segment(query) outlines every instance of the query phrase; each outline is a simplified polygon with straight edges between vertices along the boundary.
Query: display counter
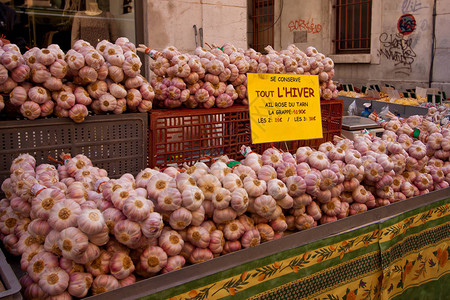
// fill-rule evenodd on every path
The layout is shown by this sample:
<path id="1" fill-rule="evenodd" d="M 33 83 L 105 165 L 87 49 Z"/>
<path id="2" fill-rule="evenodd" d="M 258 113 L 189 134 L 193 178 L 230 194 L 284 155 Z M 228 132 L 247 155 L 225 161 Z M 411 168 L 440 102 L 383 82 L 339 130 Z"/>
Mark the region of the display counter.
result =
<path id="1" fill-rule="evenodd" d="M 216 299 L 220 298 L 231 299 L 378 299 L 406 298 L 413 299 L 445 299 L 450 290 L 450 264 L 448 260 L 450 241 L 450 190 L 446 189 L 409 199 L 297 233 L 255 247 L 225 255 L 203 263 L 186 267 L 179 270 L 140 281 L 130 286 L 95 296 L 88 299 Z"/>

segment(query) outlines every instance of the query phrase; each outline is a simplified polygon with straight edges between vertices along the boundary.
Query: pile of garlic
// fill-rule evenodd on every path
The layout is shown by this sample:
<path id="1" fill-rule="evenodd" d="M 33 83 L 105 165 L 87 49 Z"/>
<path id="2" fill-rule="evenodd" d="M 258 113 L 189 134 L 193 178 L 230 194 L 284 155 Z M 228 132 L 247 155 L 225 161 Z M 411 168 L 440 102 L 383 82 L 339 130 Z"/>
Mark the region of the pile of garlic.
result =
<path id="1" fill-rule="evenodd" d="M 0 99 L 0 112 L 5 106 L 9 107 L 9 114 L 17 110 L 27 119 L 33 119 L 49 116 L 53 114 L 59 117 L 68 117 L 79 123 L 83 121 L 90 111 L 100 114 L 109 112 L 119 114 L 126 111 L 137 112 L 147 112 L 151 110 L 154 93 L 152 87 L 140 74 L 142 63 L 137 55 L 135 46 L 126 38 L 122 37 L 117 39 L 115 43 L 104 41 L 99 42 L 95 47 L 87 42 L 82 40 L 77 41 L 71 49 L 65 53 L 55 43 L 43 49 L 35 47 L 22 54 L 15 44 L 0 44 L 0 92 L 5 93 L 10 97 Z"/>
<path id="2" fill-rule="evenodd" d="M 165 47 L 151 64 L 150 68 L 156 76 L 151 82 L 155 92 L 155 104 L 159 107 L 174 108 L 182 106 L 193 108 L 197 107 L 206 108 L 216 107 L 225 108 L 237 103 L 248 104 L 247 85 L 246 73 L 297 74 L 304 75 L 318 75 L 320 86 L 320 94 L 323 99 L 327 100 L 337 97 L 338 90 L 332 80 L 334 73 L 334 64 L 332 60 L 319 52 L 313 47 L 308 47 L 304 53 L 294 45 L 289 45 L 286 50 L 278 52 L 269 46 L 265 48 L 268 54 L 264 55 L 252 49 L 245 50 L 237 47 L 230 43 L 225 43 L 222 47 L 209 50 L 199 47 L 195 48 L 194 54 L 182 53 L 174 46 Z"/>
<path id="3" fill-rule="evenodd" d="M 441 127 L 419 116 L 401 119 L 394 116 L 388 121 L 380 121 L 386 130 L 381 138 L 367 134 L 352 141 L 347 139 L 321 144 L 317 150 L 302 146 L 293 154 L 270 148 L 260 154 L 249 151 L 240 163 L 231 165 L 225 156 L 209 165 L 199 162 L 181 170 L 171 167 L 160 170 L 146 168 L 135 176 L 126 173 L 118 179 L 108 179 L 106 171 L 93 166 L 91 161 L 84 155 L 63 157 L 64 164 L 56 167 L 46 164 L 36 165 L 35 158 L 25 153 L 13 160 L 10 170 L 11 176 L 0 185 L 7 198 L 0 200 L 0 237 L 6 249 L 13 254 L 21 257 L 21 268 L 28 273 L 21 279 L 26 299 L 43 298 L 49 296 L 80 297 L 112 290 L 133 283 L 137 280 L 176 270 L 187 264 L 195 264 L 229 253 L 282 237 L 285 233 L 307 229 L 375 208 L 448 187 L 450 182 L 450 129 Z"/>

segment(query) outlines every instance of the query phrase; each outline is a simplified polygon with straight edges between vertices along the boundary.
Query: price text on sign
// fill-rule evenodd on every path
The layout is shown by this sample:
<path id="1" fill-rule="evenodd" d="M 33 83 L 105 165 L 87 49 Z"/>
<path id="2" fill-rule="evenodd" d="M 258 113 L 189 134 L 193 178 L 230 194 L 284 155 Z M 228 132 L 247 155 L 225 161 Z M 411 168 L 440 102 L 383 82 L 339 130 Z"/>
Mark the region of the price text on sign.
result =
<path id="1" fill-rule="evenodd" d="M 258 74 L 249 73 L 248 75 L 248 91 L 251 131 L 253 143 L 262 143 L 294 140 L 322 138 L 322 126 L 318 76 L 314 75 Z"/>

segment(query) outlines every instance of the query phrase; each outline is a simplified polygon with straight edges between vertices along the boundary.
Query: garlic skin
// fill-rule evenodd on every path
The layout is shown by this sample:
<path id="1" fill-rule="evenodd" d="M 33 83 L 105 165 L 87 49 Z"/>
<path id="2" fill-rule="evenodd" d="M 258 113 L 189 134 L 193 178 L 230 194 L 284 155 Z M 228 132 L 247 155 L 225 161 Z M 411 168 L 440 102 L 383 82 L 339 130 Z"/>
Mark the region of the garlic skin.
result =
<path id="1" fill-rule="evenodd" d="M 92 289 L 92 294 L 95 295 L 110 291 L 111 291 L 120 287 L 118 280 L 113 276 L 111 275 L 98 275 L 93 281 L 91 291 Z"/>
<path id="2" fill-rule="evenodd" d="M 135 222 L 126 219 L 118 221 L 114 227 L 114 235 L 117 240 L 121 243 L 133 249 L 141 238 L 141 229 L 139 223 Z"/>
<path id="3" fill-rule="evenodd" d="M 149 213 L 153 211 L 153 205 L 150 201 L 143 197 L 136 196 L 134 197 L 129 197 L 124 201 L 124 205 L 122 210 L 124 214 L 129 220 L 137 222 L 142 222 L 148 217 Z"/>
<path id="4" fill-rule="evenodd" d="M 205 200 L 212 200 L 213 193 L 214 193 L 216 189 L 222 186 L 222 185 L 218 178 L 211 174 L 207 174 L 197 179 L 197 184 L 203 193 Z"/>
<path id="5" fill-rule="evenodd" d="M 244 187 L 243 186 L 243 184 L 242 180 L 246 178 L 245 177 L 249 176 L 253 178 L 256 178 L 256 174 L 253 170 L 249 168 L 249 170 L 247 169 L 245 170 L 249 173 L 241 173 L 240 176 L 238 174 L 234 173 L 230 173 L 223 177 L 222 182 L 223 187 L 233 193 L 236 189 Z M 244 168 L 247 166 L 244 166 L 240 165 L 241 169 L 240 168 L 241 172 L 244 172 Z M 253 175 L 248 175 L 248 174 L 252 174 Z"/>
<path id="6" fill-rule="evenodd" d="M 73 227 L 70 227 L 65 229 L 60 232 L 60 240 L 58 241 L 58 245 L 64 257 L 69 259 L 73 259 L 78 256 L 82 254 L 87 250 L 88 244 L 88 239 L 87 235 L 77 228 Z"/>
<path id="7" fill-rule="evenodd" d="M 273 213 L 275 212 L 276 206 L 276 202 L 274 198 L 272 196 L 268 195 L 261 195 L 255 199 L 253 206 L 257 214 L 265 218 L 270 218 Z"/>
<path id="8" fill-rule="evenodd" d="M 195 246 L 200 248 L 204 248 L 208 247 L 210 240 L 210 235 L 208 231 L 204 228 L 200 226 L 191 226 L 188 228 L 187 235 L 187 240 Z"/>
<path id="9" fill-rule="evenodd" d="M 246 177 L 244 180 L 244 187 L 250 197 L 258 197 L 262 195 L 266 191 L 266 187 L 267 187 L 266 181 L 257 179 L 254 179 L 250 177 Z"/>
<path id="10" fill-rule="evenodd" d="M 56 203 L 52 208 L 49 215 L 48 223 L 54 230 L 61 231 L 69 227 L 77 226 L 77 219 L 80 213 L 81 213 L 81 209 L 79 204 L 71 200 L 65 199 L 60 202 Z"/>
<path id="11" fill-rule="evenodd" d="M 158 209 L 162 209 L 164 211 L 171 212 L 181 207 L 182 201 L 182 196 L 178 189 L 176 188 L 167 188 L 160 193 L 157 200 L 158 205 Z"/>
<path id="12" fill-rule="evenodd" d="M 184 241 L 182 237 L 176 231 L 172 230 L 169 230 L 162 233 L 158 240 L 158 245 L 166 252 L 168 256 L 173 256 L 178 255 L 181 251 L 184 245 Z"/>
<path id="13" fill-rule="evenodd" d="M 103 215 L 100 210 L 96 209 L 82 209 L 79 215 L 77 220 L 77 224 L 79 229 L 86 234 L 91 235 L 96 234 L 101 232 L 106 225 Z"/>
<path id="14" fill-rule="evenodd" d="M 161 271 L 162 275 L 163 274 L 170 272 L 175 271 L 182 268 L 185 265 L 186 261 L 184 257 L 180 255 L 175 255 L 177 256 L 172 256 L 168 258 L 167 264 Z"/>
<path id="15" fill-rule="evenodd" d="M 190 263 L 194 264 L 203 262 L 214 258 L 213 254 L 209 249 L 205 248 L 195 248 L 190 255 L 189 258 Z"/>
<path id="16" fill-rule="evenodd" d="M 161 248 L 157 246 L 149 246 L 143 251 L 139 259 L 140 261 L 140 265 L 144 271 L 151 273 L 157 273 L 167 265 L 168 259 L 166 252 Z"/>
<path id="17" fill-rule="evenodd" d="M 58 265 L 58 260 L 56 256 L 48 252 L 44 251 L 42 251 L 34 256 L 30 261 L 27 268 L 27 272 L 34 282 L 38 282 L 44 271 L 45 271 L 50 268 L 59 266 Z"/>
<path id="18" fill-rule="evenodd" d="M 133 273 L 135 269 L 133 262 L 130 257 L 125 253 L 121 252 L 117 252 L 112 255 L 110 262 L 109 267 L 111 274 L 112 275 L 119 280 L 124 279 L 131 275 L 132 271 Z"/>
<path id="19" fill-rule="evenodd" d="M 267 184 L 267 193 L 271 196 L 276 200 L 280 200 L 286 197 L 288 191 L 286 186 L 281 180 L 277 179 L 271 179 Z"/>
<path id="20" fill-rule="evenodd" d="M 259 245 L 261 241 L 261 238 L 258 229 L 252 229 L 250 230 L 245 232 L 242 237 L 241 240 L 242 247 L 245 248 L 253 247 Z"/>
<path id="21" fill-rule="evenodd" d="M 44 292 L 51 296 L 59 295 L 66 290 L 69 284 L 69 275 L 65 271 L 58 267 L 52 267 L 47 269 L 43 272 L 42 276 L 39 280 L 39 284 Z"/>
<path id="22" fill-rule="evenodd" d="M 219 187 L 221 188 L 216 188 L 212 196 L 212 202 L 213 204 L 216 209 L 223 209 L 229 206 L 229 204 L 231 200 L 231 192 L 227 189 L 223 188 Z"/>
<path id="23" fill-rule="evenodd" d="M 80 272 L 75 272 L 69 275 L 69 282 L 68 291 L 70 295 L 78 298 L 82 298 L 86 296 L 93 282 L 93 278 L 92 274 L 88 273 Z"/>

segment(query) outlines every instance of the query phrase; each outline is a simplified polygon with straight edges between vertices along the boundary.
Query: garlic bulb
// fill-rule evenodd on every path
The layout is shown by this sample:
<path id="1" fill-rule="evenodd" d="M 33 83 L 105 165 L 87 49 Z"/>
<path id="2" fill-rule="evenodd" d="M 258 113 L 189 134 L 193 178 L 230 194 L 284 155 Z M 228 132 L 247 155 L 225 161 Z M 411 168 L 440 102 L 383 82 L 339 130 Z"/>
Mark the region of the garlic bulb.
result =
<path id="1" fill-rule="evenodd" d="M 166 252 L 161 248 L 157 246 L 148 246 L 142 253 L 140 257 L 140 264 L 143 269 L 147 272 L 154 273 L 158 272 L 167 265 L 168 258 Z"/>
<path id="2" fill-rule="evenodd" d="M 263 153 L 261 158 L 264 165 L 269 165 L 275 168 L 277 168 L 282 162 L 282 156 L 280 152 L 274 148 L 270 148 L 266 150 Z"/>
<path id="3" fill-rule="evenodd" d="M 131 221 L 139 222 L 143 221 L 148 217 L 149 213 L 153 211 L 153 206 L 152 202 L 143 197 L 137 196 L 127 198 L 124 202 L 123 211 L 124 215 Z"/>
<path id="4" fill-rule="evenodd" d="M 203 193 L 205 199 L 208 200 L 212 200 L 213 194 L 218 187 L 219 189 L 222 185 L 218 178 L 211 174 L 207 174 L 197 179 L 197 184 Z"/>
<path id="5" fill-rule="evenodd" d="M 232 241 L 240 239 L 242 235 L 243 235 L 245 231 L 244 227 L 240 222 L 239 220 L 234 220 L 224 225 L 223 232 L 224 236 L 227 240 Z"/>
<path id="6" fill-rule="evenodd" d="M 88 244 L 88 238 L 82 231 L 77 228 L 73 227 L 69 227 L 61 231 L 60 236 L 60 240 L 58 241 L 58 245 L 61 251 L 63 256 L 69 259 L 73 259 L 78 256 L 82 254 L 87 250 Z"/>
<path id="7" fill-rule="evenodd" d="M 181 207 L 170 214 L 169 223 L 172 228 L 176 230 L 181 230 L 185 228 L 191 224 L 192 218 L 192 214 L 190 211 L 183 207 Z"/>
<path id="8" fill-rule="evenodd" d="M 231 192 L 235 191 L 236 189 L 241 188 L 243 187 L 243 183 L 242 180 L 246 177 L 247 177 L 247 173 L 242 173 L 241 176 L 238 175 L 234 173 L 230 173 L 223 177 L 222 182 L 223 187 Z M 256 178 L 256 174 L 253 170 L 249 168 L 250 170 L 245 169 L 249 172 L 248 174 L 255 174 L 250 176 L 252 178 Z M 244 172 L 242 168 L 240 168 L 241 172 Z M 246 166 L 242 166 L 240 167 L 245 167 Z"/>
<path id="9" fill-rule="evenodd" d="M 85 266 L 87 271 L 94 276 L 98 276 L 104 274 L 106 274 L 110 272 L 109 268 L 109 264 L 113 253 L 109 253 L 109 251 L 102 250 L 97 258 L 92 261 L 87 263 Z"/>
<path id="10" fill-rule="evenodd" d="M 238 188 L 232 192 L 231 197 L 230 204 L 232 208 L 236 211 L 238 215 L 242 215 L 247 209 L 249 203 L 249 199 L 248 194 L 246 190 L 242 188 Z"/>
<path id="11" fill-rule="evenodd" d="M 286 197 L 288 191 L 286 186 L 281 180 L 277 179 L 271 179 L 267 184 L 267 193 L 271 196 L 276 200 L 280 200 Z"/>
<path id="12" fill-rule="evenodd" d="M 223 209 L 229 206 L 229 204 L 231 200 L 231 193 L 228 189 L 222 188 L 216 188 L 212 196 L 212 202 L 215 208 L 218 209 Z"/>
<path id="13" fill-rule="evenodd" d="M 170 212 L 171 212 L 181 207 L 182 201 L 182 196 L 178 189 L 176 188 L 167 188 L 160 193 L 157 199 L 158 207 L 159 208 L 165 211 Z"/>
<path id="14" fill-rule="evenodd" d="M 188 228 L 187 235 L 187 240 L 195 246 L 200 248 L 204 248 L 208 247 L 210 240 L 210 235 L 208 231 L 204 228 L 200 226 L 191 226 Z"/>
<path id="15" fill-rule="evenodd" d="M 42 251 L 34 256 L 29 263 L 27 268 L 27 272 L 34 282 L 38 282 L 43 273 L 48 269 L 53 267 L 57 267 L 58 265 L 58 260 L 56 256 L 48 252 L 44 251 Z"/>
<path id="16" fill-rule="evenodd" d="M 117 240 L 121 243 L 131 248 L 134 248 L 141 237 L 141 229 L 139 223 L 131 221 L 126 219 L 127 220 L 122 220 L 118 221 L 114 227 L 114 235 Z"/>
<path id="17" fill-rule="evenodd" d="M 78 217 L 77 222 L 78 228 L 85 233 L 90 235 L 100 233 L 105 226 L 106 226 L 105 221 L 103 215 L 100 210 L 96 209 L 82 209 Z"/>
<path id="18" fill-rule="evenodd" d="M 272 179 L 276 179 L 277 178 L 277 174 L 276 169 L 269 165 L 264 165 L 257 171 L 258 179 L 267 182 Z"/>
<path id="19" fill-rule="evenodd" d="M 168 254 L 166 255 L 173 256 L 178 255 L 181 251 L 184 245 L 184 241 L 182 237 L 176 231 L 172 230 L 168 230 L 164 232 L 163 232 L 159 238 L 158 241 L 158 245 Z"/>
<path id="20" fill-rule="evenodd" d="M 203 193 L 201 189 L 196 186 L 187 186 L 183 191 L 181 195 L 182 196 L 182 200 L 183 206 L 184 207 L 192 211 L 197 210 L 202 204 L 205 198 Z"/>
<path id="21" fill-rule="evenodd" d="M 258 229 L 251 229 L 253 230 L 246 231 L 243 235 L 241 239 L 241 243 L 243 248 L 247 248 L 256 246 L 261 243 L 261 238 Z"/>
<path id="22" fill-rule="evenodd" d="M 176 188 L 176 184 L 169 175 L 162 173 L 157 173 L 159 174 L 154 174 L 150 179 L 148 184 L 147 187 L 148 196 L 152 199 L 157 200 L 159 196 L 160 193 L 164 190 L 168 188 Z"/>
<path id="23" fill-rule="evenodd" d="M 81 209 L 79 204 L 71 200 L 65 199 L 60 202 L 56 203 L 52 208 L 50 212 L 48 222 L 51 227 L 57 231 L 61 231 L 69 227 L 73 227 L 77 225 L 77 219 L 81 212 Z"/>
<path id="24" fill-rule="evenodd" d="M 65 291 L 69 284 L 69 275 L 65 271 L 58 267 L 52 267 L 45 270 L 41 276 L 39 280 L 39 284 L 45 293 L 52 296 L 60 294 Z"/>
<path id="25" fill-rule="evenodd" d="M 250 197 L 258 197 L 262 195 L 266 190 L 266 185 L 267 187 L 266 181 L 257 179 L 254 179 L 250 177 L 246 177 L 244 180 L 244 187 Z"/>
<path id="26" fill-rule="evenodd" d="M 195 248 L 192 252 L 189 257 L 189 261 L 193 264 L 200 263 L 209 260 L 213 259 L 213 253 L 207 248 Z"/>
<path id="27" fill-rule="evenodd" d="M 119 288 L 120 286 L 118 281 L 114 276 L 110 275 L 99 275 L 93 280 L 92 287 L 92 294 L 95 295 L 113 290 Z"/>
<path id="28" fill-rule="evenodd" d="M 75 272 L 69 275 L 69 283 L 68 290 L 69 294 L 73 296 L 78 298 L 82 298 L 86 296 L 91 286 L 93 281 L 93 277 L 92 274 L 88 273 L 80 272 Z"/>
<path id="29" fill-rule="evenodd" d="M 109 268 L 111 273 L 115 278 L 119 280 L 124 279 L 130 275 L 135 269 L 133 262 L 130 257 L 125 253 L 121 252 L 117 252 L 112 255 L 112 256 L 110 260 Z"/>
<path id="30" fill-rule="evenodd" d="M 276 208 L 276 202 L 275 200 L 272 196 L 268 195 L 261 195 L 255 199 L 253 206 L 257 214 L 261 216 L 261 217 L 268 218 L 273 214 Z"/>

